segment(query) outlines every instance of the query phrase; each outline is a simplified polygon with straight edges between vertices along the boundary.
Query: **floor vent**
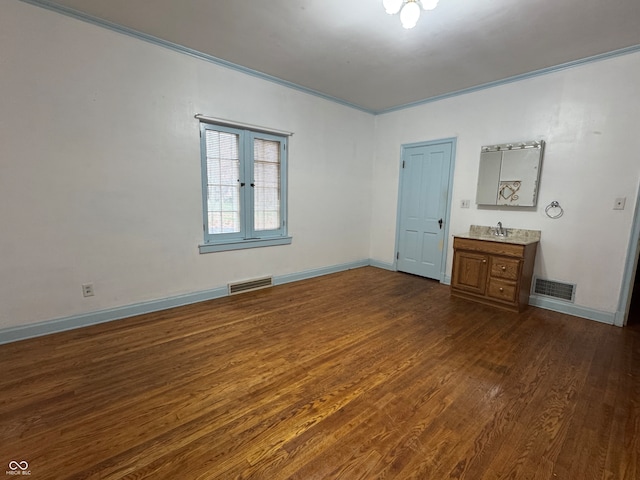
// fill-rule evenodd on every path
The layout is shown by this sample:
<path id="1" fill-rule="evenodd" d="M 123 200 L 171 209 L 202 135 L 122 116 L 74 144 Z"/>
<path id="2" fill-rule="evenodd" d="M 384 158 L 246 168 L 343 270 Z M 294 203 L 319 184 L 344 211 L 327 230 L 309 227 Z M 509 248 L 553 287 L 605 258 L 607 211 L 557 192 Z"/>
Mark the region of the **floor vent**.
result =
<path id="1" fill-rule="evenodd" d="M 576 285 L 538 278 L 535 278 L 534 283 L 534 288 L 533 290 L 535 294 L 542 295 L 571 302 L 574 302 L 575 291 Z"/>
<path id="2" fill-rule="evenodd" d="M 254 279 L 252 280 L 228 284 L 228 291 L 229 295 L 260 289 L 269 287 L 273 286 L 273 281 L 272 277 L 263 277 L 265 278 Z"/>

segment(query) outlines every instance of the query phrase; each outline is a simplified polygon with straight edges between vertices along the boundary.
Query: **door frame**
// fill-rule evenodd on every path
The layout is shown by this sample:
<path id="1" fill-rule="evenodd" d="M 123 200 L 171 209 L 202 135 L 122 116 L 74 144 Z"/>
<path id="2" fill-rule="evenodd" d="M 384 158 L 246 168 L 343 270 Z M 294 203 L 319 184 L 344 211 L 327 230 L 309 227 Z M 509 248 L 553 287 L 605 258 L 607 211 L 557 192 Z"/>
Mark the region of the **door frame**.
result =
<path id="1" fill-rule="evenodd" d="M 639 246 L 640 242 L 640 183 L 637 189 L 637 195 L 634 214 L 629 243 L 626 262 L 623 277 L 617 311 L 614 317 L 614 325 L 619 326 L 624 326 L 627 324 L 633 286 L 635 281 L 636 268 L 640 268 L 640 262 L 639 258 L 640 250 Z"/>
<path id="2" fill-rule="evenodd" d="M 399 165 L 399 181 L 397 205 L 396 220 L 396 224 L 395 247 L 393 257 L 393 269 L 398 272 L 398 263 L 397 252 L 399 252 L 400 230 L 400 222 L 401 218 L 403 185 L 402 164 L 405 151 L 410 148 L 417 147 L 425 147 L 447 143 L 451 145 L 451 160 L 449 170 L 449 179 L 447 188 L 446 207 L 444 222 L 444 228 L 440 278 L 440 283 L 446 283 L 446 263 L 448 251 L 449 239 L 449 228 L 452 203 L 453 177 L 455 166 L 457 137 L 450 137 L 441 139 L 402 144 L 401 147 Z"/>

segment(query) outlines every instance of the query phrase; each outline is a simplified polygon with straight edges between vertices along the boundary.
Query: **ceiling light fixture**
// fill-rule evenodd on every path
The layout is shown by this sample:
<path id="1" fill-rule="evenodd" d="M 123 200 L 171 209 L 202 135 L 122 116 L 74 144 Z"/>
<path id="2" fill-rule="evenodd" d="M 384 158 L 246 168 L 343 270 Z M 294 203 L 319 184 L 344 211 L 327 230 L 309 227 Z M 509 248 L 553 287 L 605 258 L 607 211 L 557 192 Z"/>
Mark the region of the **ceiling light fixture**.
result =
<path id="1" fill-rule="evenodd" d="M 390 15 L 394 15 L 400 12 L 400 18 L 402 25 L 406 30 L 415 27 L 420 16 L 421 11 L 420 6 L 425 10 L 432 10 L 436 8 L 439 0 L 383 0 L 383 5 L 386 11 Z"/>

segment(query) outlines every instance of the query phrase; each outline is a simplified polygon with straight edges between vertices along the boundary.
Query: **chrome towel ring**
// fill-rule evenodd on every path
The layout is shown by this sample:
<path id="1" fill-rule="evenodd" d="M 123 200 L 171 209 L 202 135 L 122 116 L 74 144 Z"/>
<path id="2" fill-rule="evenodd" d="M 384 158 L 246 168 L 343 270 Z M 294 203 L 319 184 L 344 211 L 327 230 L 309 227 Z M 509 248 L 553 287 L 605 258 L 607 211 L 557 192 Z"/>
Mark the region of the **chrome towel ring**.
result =
<path id="1" fill-rule="evenodd" d="M 563 209 L 557 201 L 552 201 L 545 209 L 545 211 L 546 215 L 550 218 L 555 219 L 562 217 L 564 213 Z"/>

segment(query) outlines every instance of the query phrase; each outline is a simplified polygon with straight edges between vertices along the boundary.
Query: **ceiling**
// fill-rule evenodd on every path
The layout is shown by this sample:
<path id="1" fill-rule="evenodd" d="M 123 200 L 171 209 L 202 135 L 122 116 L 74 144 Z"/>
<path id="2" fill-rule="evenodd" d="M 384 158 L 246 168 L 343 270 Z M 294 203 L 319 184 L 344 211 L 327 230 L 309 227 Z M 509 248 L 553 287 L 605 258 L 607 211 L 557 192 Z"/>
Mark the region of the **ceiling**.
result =
<path id="1" fill-rule="evenodd" d="M 386 15 L 381 0 L 283 0 L 257 1 L 205 0 L 25 0 L 55 9 L 59 6 L 68 13 L 77 12 L 170 42 L 333 98 L 371 112 L 381 112 L 538 71 L 623 49 L 640 52 L 640 0 L 442 0 L 435 10 L 423 13 L 414 30 L 403 30 L 398 16 Z"/>

